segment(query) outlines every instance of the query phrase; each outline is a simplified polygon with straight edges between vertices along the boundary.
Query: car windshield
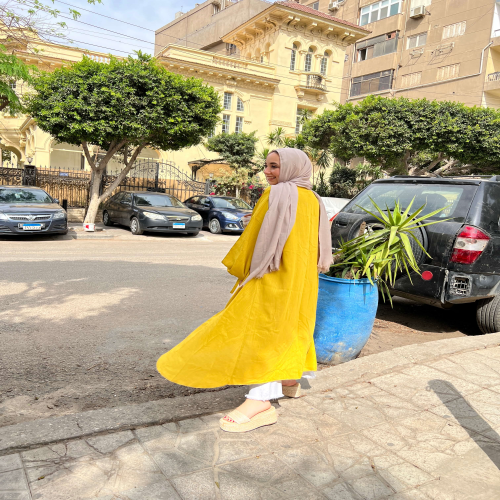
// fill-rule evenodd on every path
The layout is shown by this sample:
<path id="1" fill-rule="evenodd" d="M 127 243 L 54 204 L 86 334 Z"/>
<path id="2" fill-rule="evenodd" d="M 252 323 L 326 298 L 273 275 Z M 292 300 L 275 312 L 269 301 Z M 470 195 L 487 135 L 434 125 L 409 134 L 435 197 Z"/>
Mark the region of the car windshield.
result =
<path id="1" fill-rule="evenodd" d="M 444 210 L 429 218 L 438 220 L 450 218 L 456 220 L 463 219 L 467 214 L 473 196 L 478 186 L 471 185 L 417 184 L 390 183 L 375 183 L 370 186 L 346 206 L 344 212 L 356 214 L 365 214 L 362 208 L 373 211 L 371 199 L 382 209 L 388 208 L 392 211 L 395 207 L 395 202 L 399 201 L 402 209 L 406 209 L 413 199 L 412 212 L 425 205 L 421 215 L 426 215 L 438 209 Z"/>
<path id="2" fill-rule="evenodd" d="M 42 204 L 53 203 L 52 198 L 44 191 L 40 189 L 7 188 L 0 188 L 0 203 L 13 204 Z"/>
<path id="3" fill-rule="evenodd" d="M 226 208 L 235 209 L 233 208 L 247 209 L 251 210 L 251 207 L 247 203 L 240 199 L 236 198 L 212 198 L 213 203 L 216 208 Z"/>
<path id="4" fill-rule="evenodd" d="M 135 194 L 135 204 L 138 206 L 163 207 L 174 207 L 183 208 L 186 206 L 176 198 L 168 195 L 158 194 L 149 194 L 139 195 Z"/>

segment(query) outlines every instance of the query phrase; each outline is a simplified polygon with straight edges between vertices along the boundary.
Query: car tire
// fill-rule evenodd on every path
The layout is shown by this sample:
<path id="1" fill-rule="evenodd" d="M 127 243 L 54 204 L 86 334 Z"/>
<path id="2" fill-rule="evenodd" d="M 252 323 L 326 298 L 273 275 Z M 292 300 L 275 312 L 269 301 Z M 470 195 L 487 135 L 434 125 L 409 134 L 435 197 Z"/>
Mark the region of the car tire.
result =
<path id="1" fill-rule="evenodd" d="M 222 229 L 219 220 L 216 218 L 212 218 L 209 223 L 209 231 L 213 234 L 220 234 L 222 233 Z"/>
<path id="2" fill-rule="evenodd" d="M 191 232 L 187 233 L 187 236 L 192 237 L 194 237 L 198 235 L 200 231 L 198 230 L 199 231 Z"/>
<path id="3" fill-rule="evenodd" d="M 136 217 L 132 217 L 130 224 L 130 229 L 132 234 L 135 235 L 141 235 L 143 234 L 143 230 L 141 229 L 139 219 Z"/>
<path id="4" fill-rule="evenodd" d="M 485 334 L 500 332 L 500 295 L 491 298 L 479 300 L 476 305 L 476 318 L 477 324 L 482 333 Z"/>
<path id="5" fill-rule="evenodd" d="M 103 217 L 103 224 L 106 226 L 112 226 L 113 224 L 109 216 L 109 213 L 106 211 L 104 211 L 103 214 L 102 219 Z"/>

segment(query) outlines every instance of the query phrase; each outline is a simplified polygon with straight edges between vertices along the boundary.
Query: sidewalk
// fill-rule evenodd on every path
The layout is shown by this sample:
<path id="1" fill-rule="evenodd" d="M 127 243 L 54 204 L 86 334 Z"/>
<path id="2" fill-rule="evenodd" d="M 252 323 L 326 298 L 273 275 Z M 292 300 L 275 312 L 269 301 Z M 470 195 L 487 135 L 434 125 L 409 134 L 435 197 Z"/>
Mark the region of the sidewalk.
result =
<path id="1" fill-rule="evenodd" d="M 125 407 L 138 416 L 111 427 L 119 432 L 107 432 L 95 421 L 94 429 L 71 430 L 73 439 L 66 439 L 55 418 L 0 429 L 0 500 L 64 500 L 96 498 L 102 500 L 226 499 L 231 500 L 269 499 L 400 500 L 494 500 L 500 497 L 500 333 L 484 336 L 450 339 L 399 348 L 322 370 L 299 400 L 280 399 L 278 424 L 245 434 L 229 434 L 219 430 L 218 421 L 222 414 L 204 415 L 200 407 L 189 417 L 163 415 L 163 421 L 178 420 L 160 425 L 143 426 L 149 406 Z M 33 440 L 35 426 L 39 428 L 38 441 Z M 24 447 L 33 448 L 17 453 L 10 451 Z M 242 389 L 231 389 L 233 396 L 242 393 Z M 116 410 L 100 410 L 103 417 Z M 216 393 L 227 407 L 223 392 Z"/>

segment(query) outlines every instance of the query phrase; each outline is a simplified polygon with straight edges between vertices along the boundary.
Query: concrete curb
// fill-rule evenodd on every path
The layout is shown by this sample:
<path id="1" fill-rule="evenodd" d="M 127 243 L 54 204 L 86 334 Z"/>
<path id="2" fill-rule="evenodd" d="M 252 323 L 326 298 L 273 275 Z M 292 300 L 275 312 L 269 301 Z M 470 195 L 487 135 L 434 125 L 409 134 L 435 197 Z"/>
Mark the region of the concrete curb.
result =
<path id="1" fill-rule="evenodd" d="M 204 392 L 185 397 L 167 399 L 140 404 L 96 410 L 58 417 L 46 418 L 0 428 L 0 456 L 66 440 L 132 429 L 182 420 L 225 411 L 239 405 L 246 391 L 246 387 L 233 387 L 217 392 Z M 305 394 L 313 394 L 368 378 L 389 373 L 393 370 L 438 359 L 462 352 L 481 350 L 500 345 L 500 333 L 481 336 L 447 339 L 402 347 L 358 359 L 345 364 L 327 368 L 318 373 L 311 389 L 307 390 Z"/>

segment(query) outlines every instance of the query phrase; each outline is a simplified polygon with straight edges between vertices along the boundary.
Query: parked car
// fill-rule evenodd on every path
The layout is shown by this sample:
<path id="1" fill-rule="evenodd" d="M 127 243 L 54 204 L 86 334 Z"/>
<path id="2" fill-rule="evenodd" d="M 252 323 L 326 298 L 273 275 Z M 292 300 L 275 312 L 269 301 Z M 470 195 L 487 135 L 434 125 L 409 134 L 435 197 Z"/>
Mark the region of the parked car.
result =
<path id="1" fill-rule="evenodd" d="M 202 219 L 200 215 L 187 207 L 179 200 L 171 195 L 153 192 L 141 191 L 132 192 L 128 191 L 121 191 L 107 200 L 103 206 L 103 221 L 105 225 L 109 226 L 115 223 L 130 227 L 132 234 L 137 235 L 143 234 L 143 232 L 186 233 L 190 236 L 196 236 L 202 228 Z"/>
<path id="2" fill-rule="evenodd" d="M 44 234 L 64 234 L 68 232 L 66 211 L 59 204 L 59 200 L 53 198 L 44 190 L 36 187 L 20 186 L 0 186 L 0 235 L 23 235 L 39 233 Z"/>
<path id="3" fill-rule="evenodd" d="M 210 232 L 215 234 L 225 232 L 242 232 L 244 228 L 241 219 L 246 216 L 251 215 L 252 209 L 247 203 L 239 198 L 234 197 L 206 195 L 207 196 L 194 196 L 185 201 L 186 205 L 197 212 L 203 218 L 203 226 L 209 228 Z"/>
<path id="4" fill-rule="evenodd" d="M 413 272 L 411 281 L 403 273 L 396 281 L 391 294 L 442 308 L 447 308 L 475 301 L 477 310 L 476 319 L 479 327 L 483 333 L 500 332 L 500 175 L 487 180 L 470 178 L 430 178 L 398 176 L 387 179 L 377 180 L 360 193 L 336 215 L 331 230 L 333 248 L 337 247 L 341 239 L 346 240 L 356 237 L 362 223 L 366 222 L 368 231 L 377 229 L 377 220 L 363 211 L 360 206 L 370 210 L 372 198 L 381 208 L 387 206 L 392 210 L 397 199 L 405 209 L 413 198 L 412 210 L 426 204 L 423 214 L 428 214 L 440 208 L 447 207 L 429 220 L 440 221 L 429 226 L 416 229 L 413 233 L 431 257 L 426 256 L 416 243 L 411 242 L 421 270 L 421 277 Z"/>

